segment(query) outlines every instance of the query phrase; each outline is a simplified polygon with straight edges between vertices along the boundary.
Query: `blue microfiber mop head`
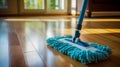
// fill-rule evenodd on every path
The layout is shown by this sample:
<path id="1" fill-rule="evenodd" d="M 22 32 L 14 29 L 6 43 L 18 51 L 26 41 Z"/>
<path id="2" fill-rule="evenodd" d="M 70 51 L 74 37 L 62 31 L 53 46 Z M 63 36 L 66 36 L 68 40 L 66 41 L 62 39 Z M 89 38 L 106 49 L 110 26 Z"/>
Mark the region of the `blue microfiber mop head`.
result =
<path id="1" fill-rule="evenodd" d="M 48 45 L 60 52 L 64 54 L 68 55 L 72 58 L 76 60 L 81 62 L 82 64 L 86 64 L 94 62 L 98 62 L 102 60 L 106 60 L 110 55 L 111 53 L 111 49 L 107 46 L 103 46 L 96 43 L 89 42 L 85 42 L 81 41 L 77 43 L 72 42 L 72 36 L 55 36 L 57 37 L 49 38 L 47 40 Z M 84 45 L 85 44 L 87 45 Z"/>

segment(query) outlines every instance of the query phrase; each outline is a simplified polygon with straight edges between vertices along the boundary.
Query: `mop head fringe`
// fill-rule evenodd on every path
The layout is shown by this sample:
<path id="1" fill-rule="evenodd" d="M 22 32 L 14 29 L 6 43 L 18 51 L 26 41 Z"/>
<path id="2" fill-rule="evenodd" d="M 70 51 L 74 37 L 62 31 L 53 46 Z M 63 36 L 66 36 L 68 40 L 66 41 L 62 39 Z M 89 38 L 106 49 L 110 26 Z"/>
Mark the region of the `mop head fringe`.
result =
<path id="1" fill-rule="evenodd" d="M 49 46 L 64 54 L 65 54 L 76 60 L 81 62 L 83 64 L 96 63 L 100 61 L 108 59 L 108 57 L 109 57 L 111 53 L 111 49 L 107 46 L 104 46 L 96 43 L 88 42 L 81 41 L 77 43 L 73 43 L 71 39 L 72 39 L 72 36 L 70 35 L 66 36 L 58 36 L 51 38 L 49 38 L 46 40 Z M 85 44 L 87 45 L 84 45 Z"/>

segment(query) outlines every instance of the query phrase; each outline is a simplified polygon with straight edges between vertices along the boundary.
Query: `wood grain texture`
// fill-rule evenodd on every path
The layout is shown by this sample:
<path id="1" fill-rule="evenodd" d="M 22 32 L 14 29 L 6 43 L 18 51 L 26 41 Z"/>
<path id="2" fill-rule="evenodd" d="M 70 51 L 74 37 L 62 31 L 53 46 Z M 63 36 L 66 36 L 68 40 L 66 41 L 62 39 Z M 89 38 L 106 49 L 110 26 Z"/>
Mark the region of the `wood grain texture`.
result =
<path id="1" fill-rule="evenodd" d="M 11 59 L 11 67 L 27 67 L 27 65 L 24 58 L 24 53 L 23 55 L 22 49 L 20 45 L 19 41 L 15 33 L 11 33 L 9 34 L 10 48 L 10 53 L 11 57 L 10 55 Z"/>

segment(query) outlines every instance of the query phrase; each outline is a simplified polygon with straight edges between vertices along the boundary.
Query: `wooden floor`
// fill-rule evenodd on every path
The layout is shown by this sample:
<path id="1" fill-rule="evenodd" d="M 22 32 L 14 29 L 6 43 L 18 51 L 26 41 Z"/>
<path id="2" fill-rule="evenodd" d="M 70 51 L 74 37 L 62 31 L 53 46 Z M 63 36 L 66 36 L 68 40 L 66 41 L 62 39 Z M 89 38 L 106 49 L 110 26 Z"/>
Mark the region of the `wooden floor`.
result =
<path id="1" fill-rule="evenodd" d="M 74 30 L 76 23 L 78 19 L 77 17 L 33 17 L 27 17 L 15 18 L 11 18 L 7 17 L 9 18 L 1 18 L 0 21 L 0 67 L 120 67 L 120 24 L 120 19 L 110 18 L 95 18 L 89 19 L 91 18 L 85 18 L 83 24 L 83 26 L 81 32 L 81 40 L 100 43 L 100 44 L 109 46 L 112 50 L 112 54 L 108 59 L 108 60 L 97 63 L 94 63 L 86 65 L 81 64 L 79 61 L 76 61 L 70 58 L 69 56 L 61 54 L 52 48 L 48 46 L 47 45 L 45 40 L 47 39 L 45 38 L 51 37 L 57 35 L 65 35 L 69 34 L 73 35 Z"/>

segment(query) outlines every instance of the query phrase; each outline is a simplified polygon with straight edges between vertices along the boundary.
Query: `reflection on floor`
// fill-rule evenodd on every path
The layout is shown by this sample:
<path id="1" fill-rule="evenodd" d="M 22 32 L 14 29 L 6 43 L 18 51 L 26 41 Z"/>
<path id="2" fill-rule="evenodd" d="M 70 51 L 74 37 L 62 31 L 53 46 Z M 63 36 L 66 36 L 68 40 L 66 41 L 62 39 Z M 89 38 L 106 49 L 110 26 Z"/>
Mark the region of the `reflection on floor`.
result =
<path id="1" fill-rule="evenodd" d="M 45 39 L 46 41 L 46 38 L 58 35 L 65 35 L 69 34 L 73 35 L 74 34 L 74 30 L 77 23 L 78 18 L 74 17 L 56 17 L 32 18 L 27 18 L 21 17 L 23 18 L 5 18 L 0 20 L 0 67 L 8 67 L 9 65 L 12 67 L 54 67 L 120 67 L 119 61 L 120 59 L 120 52 L 119 54 L 120 46 L 120 19 L 113 19 L 109 18 L 105 19 L 101 18 L 91 19 L 88 18 L 84 19 L 83 26 L 81 32 L 81 40 L 89 41 L 91 42 L 95 42 L 99 43 L 103 45 L 109 45 L 112 50 L 112 54 L 108 60 L 102 62 L 85 65 L 82 64 L 78 61 L 76 61 L 67 56 L 60 53 L 48 46 L 47 45 Z"/>

